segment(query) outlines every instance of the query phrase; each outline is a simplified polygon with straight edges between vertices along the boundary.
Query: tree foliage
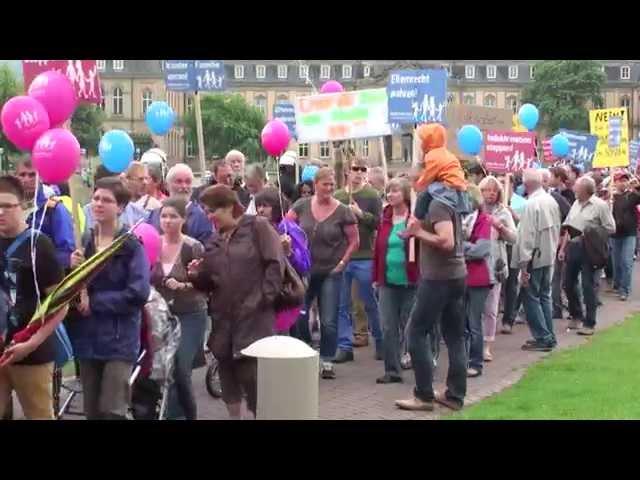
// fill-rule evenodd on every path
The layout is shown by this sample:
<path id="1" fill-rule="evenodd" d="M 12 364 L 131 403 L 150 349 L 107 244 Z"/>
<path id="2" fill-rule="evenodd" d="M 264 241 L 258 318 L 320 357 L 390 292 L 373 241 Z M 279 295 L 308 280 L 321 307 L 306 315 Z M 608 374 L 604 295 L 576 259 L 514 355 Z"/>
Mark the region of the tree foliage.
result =
<path id="1" fill-rule="evenodd" d="M 71 130 L 76 137 L 82 148 L 86 149 L 88 155 L 96 155 L 101 137 L 103 133 L 102 125 L 105 118 L 104 112 L 95 104 L 82 103 L 78 105 L 72 117 Z"/>
<path id="2" fill-rule="evenodd" d="M 544 61 L 536 64 L 534 81 L 523 90 L 522 102 L 535 104 L 541 113 L 540 126 L 552 133 L 561 128 L 580 130 L 589 130 L 589 122 L 588 111 L 591 105 L 600 108 L 603 104 L 601 89 L 605 80 L 605 75 L 601 70 L 601 64 L 591 60 L 562 60 L 558 61 Z"/>
<path id="3" fill-rule="evenodd" d="M 201 105 L 203 132 L 206 154 L 208 159 L 214 156 L 224 157 L 229 150 L 236 149 L 242 151 L 247 158 L 247 162 L 263 161 L 265 157 L 260 141 L 261 131 L 265 124 L 264 114 L 258 109 L 248 104 L 242 96 L 237 94 L 227 95 L 215 94 L 201 96 Z M 184 122 L 187 139 L 197 145 L 195 113 L 191 112 L 184 117 Z"/>
<path id="4" fill-rule="evenodd" d="M 3 107 L 7 100 L 22 93 L 22 85 L 9 65 L 4 64 L 0 66 L 0 109 Z M 0 129 L 0 148 L 4 149 L 5 154 L 10 153 L 18 153 L 19 151 L 11 142 L 7 140 Z"/>

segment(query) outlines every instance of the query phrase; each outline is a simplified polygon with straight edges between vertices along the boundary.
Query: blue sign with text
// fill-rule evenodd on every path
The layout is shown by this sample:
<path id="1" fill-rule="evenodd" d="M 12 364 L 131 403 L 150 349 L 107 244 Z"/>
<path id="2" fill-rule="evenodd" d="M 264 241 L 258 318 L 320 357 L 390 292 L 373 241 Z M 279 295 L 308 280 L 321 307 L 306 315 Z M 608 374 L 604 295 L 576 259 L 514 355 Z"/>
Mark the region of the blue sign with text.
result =
<path id="1" fill-rule="evenodd" d="M 443 69 L 424 69 L 420 70 L 397 70 L 390 73 L 387 89 L 388 103 L 388 119 L 390 123 L 407 124 L 436 122 L 445 123 L 445 114 L 447 102 L 447 72 Z"/>
<path id="2" fill-rule="evenodd" d="M 274 104 L 273 117 L 279 119 L 285 123 L 289 129 L 290 133 L 293 138 L 297 138 L 296 127 L 295 108 L 292 102 L 285 101 L 279 101 Z"/>
<path id="3" fill-rule="evenodd" d="M 194 67 L 196 89 L 199 91 L 220 91 L 224 90 L 225 82 L 224 65 L 222 61 L 214 60 L 196 60 Z"/>
<path id="4" fill-rule="evenodd" d="M 164 64 L 165 81 L 167 90 L 183 92 L 195 91 L 195 78 L 193 68 L 194 68 L 193 61 L 185 60 L 166 60 Z"/>
<path id="5" fill-rule="evenodd" d="M 216 60 L 166 60 L 164 64 L 165 80 L 166 86 L 168 90 L 173 91 L 187 92 L 192 91 L 223 91 L 225 86 L 224 62 Z"/>
<path id="6" fill-rule="evenodd" d="M 632 173 L 636 171 L 640 154 L 640 141 L 636 141 L 632 140 L 633 141 L 629 141 L 629 163 Z"/>
<path id="7" fill-rule="evenodd" d="M 592 166 L 593 158 L 595 153 L 598 140 L 597 136 L 583 132 L 560 129 L 559 132 L 568 138 L 569 144 L 569 151 L 567 158 L 574 164 L 581 168 L 583 172 L 590 170 Z"/>

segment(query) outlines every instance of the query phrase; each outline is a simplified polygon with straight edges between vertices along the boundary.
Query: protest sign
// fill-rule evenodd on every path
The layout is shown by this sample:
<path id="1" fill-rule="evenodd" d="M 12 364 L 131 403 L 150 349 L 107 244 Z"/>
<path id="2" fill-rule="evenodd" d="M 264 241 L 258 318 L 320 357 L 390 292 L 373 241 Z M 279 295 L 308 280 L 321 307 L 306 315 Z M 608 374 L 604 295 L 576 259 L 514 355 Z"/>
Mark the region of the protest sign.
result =
<path id="1" fill-rule="evenodd" d="M 222 91 L 225 87 L 225 82 L 224 65 L 222 61 L 214 60 L 195 60 L 194 65 L 195 85 L 197 91 Z"/>
<path id="2" fill-rule="evenodd" d="M 193 72 L 194 66 L 192 61 L 184 60 L 165 60 L 164 64 L 165 82 L 167 90 L 185 92 L 196 90 L 196 85 L 194 71 Z"/>
<path id="3" fill-rule="evenodd" d="M 101 84 L 95 60 L 23 60 L 22 65 L 25 89 L 26 91 L 34 78 L 41 73 L 47 71 L 54 70 L 66 75 L 72 83 L 74 85 L 78 99 L 82 102 L 100 104 L 102 100 Z"/>
<path id="4" fill-rule="evenodd" d="M 463 126 L 468 124 L 475 125 L 480 129 L 485 137 L 488 131 L 504 131 L 512 129 L 512 110 L 470 105 L 462 105 L 452 104 L 447 107 L 447 146 L 450 151 L 460 158 L 470 160 L 475 158 L 463 154 L 458 148 L 457 141 L 457 131 Z"/>
<path id="5" fill-rule="evenodd" d="M 553 163 L 554 157 L 552 150 L 551 144 L 551 140 L 550 139 L 546 139 L 542 142 L 543 148 L 543 153 L 544 163 L 549 163 L 547 164 Z"/>
<path id="6" fill-rule="evenodd" d="M 206 91 L 223 91 L 225 86 L 224 62 L 216 60 L 165 60 L 164 65 L 165 79 L 165 83 L 168 90 L 185 92 Z"/>
<path id="7" fill-rule="evenodd" d="M 584 132 L 561 129 L 558 132 L 562 134 L 569 140 L 569 153 L 566 158 L 573 164 L 579 167 L 584 172 L 589 171 L 592 167 L 594 157 L 598 140 L 597 136 Z"/>
<path id="8" fill-rule="evenodd" d="M 274 104 L 273 117 L 279 119 L 285 123 L 289 129 L 292 137 L 296 139 L 296 127 L 295 108 L 292 102 L 286 101 L 279 101 Z"/>
<path id="9" fill-rule="evenodd" d="M 520 171 L 532 167 L 536 160 L 536 134 L 532 132 L 488 131 L 485 140 L 485 150 L 484 165 L 487 170 L 494 173 L 503 173 Z"/>
<path id="10" fill-rule="evenodd" d="M 295 105 L 296 127 L 299 143 L 312 143 L 390 135 L 391 129 L 388 119 L 388 107 L 386 89 L 375 89 L 315 95 L 296 98 Z"/>
<path id="11" fill-rule="evenodd" d="M 598 137 L 595 155 L 592 164 L 593 168 L 618 167 L 628 166 L 629 162 L 629 152 L 628 112 L 627 108 L 608 109 L 590 110 L 589 114 L 590 120 L 590 132 Z"/>
<path id="12" fill-rule="evenodd" d="M 387 89 L 389 122 L 403 124 L 426 123 L 436 122 L 445 123 L 445 111 L 447 104 L 447 72 L 443 69 L 423 69 L 421 70 L 397 70 L 390 73 Z"/>
<path id="13" fill-rule="evenodd" d="M 638 161 L 640 154 L 640 141 L 634 140 L 629 142 L 629 165 L 632 172 L 635 172 L 637 169 Z"/>

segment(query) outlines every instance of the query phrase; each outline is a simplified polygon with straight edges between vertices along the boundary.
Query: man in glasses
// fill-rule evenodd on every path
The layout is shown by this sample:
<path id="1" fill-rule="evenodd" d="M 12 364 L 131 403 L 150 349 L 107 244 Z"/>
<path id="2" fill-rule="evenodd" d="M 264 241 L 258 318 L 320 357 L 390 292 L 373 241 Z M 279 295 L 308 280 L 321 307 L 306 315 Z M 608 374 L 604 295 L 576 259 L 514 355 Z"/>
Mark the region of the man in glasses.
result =
<path id="1" fill-rule="evenodd" d="M 150 180 L 149 173 L 147 165 L 137 161 L 132 161 L 126 171 L 125 184 L 131 195 L 131 201 L 144 210 L 148 212 L 161 207 L 160 201 L 147 193 L 147 186 Z"/>
<path id="2" fill-rule="evenodd" d="M 27 204 L 27 224 L 35 227 L 35 231 L 39 231 L 48 236 L 53 243 L 56 251 L 56 256 L 59 262 L 64 268 L 68 268 L 70 256 L 75 249 L 75 243 L 73 229 L 73 221 L 71 215 L 50 187 L 46 187 L 42 184 L 38 185 L 36 194 L 36 172 L 30 159 L 24 159 L 17 165 L 16 174 L 22 186 Z"/>
<path id="3" fill-rule="evenodd" d="M 357 218 L 360 241 L 359 249 L 352 256 L 344 271 L 344 284 L 341 290 L 338 323 L 338 352 L 334 362 L 339 363 L 353 360 L 353 324 L 351 312 L 352 298 L 352 285 L 354 278 L 358 285 L 358 296 L 363 303 L 369 326 L 376 343 L 376 358 L 382 361 L 383 349 L 383 339 L 378 310 L 377 302 L 372 285 L 373 251 L 374 236 L 378 227 L 382 207 L 382 203 L 377 191 L 367 184 L 367 176 L 368 168 L 366 160 L 362 158 L 355 158 L 349 170 L 347 188 L 336 191 L 335 198 L 350 207 Z M 365 329 L 362 336 L 368 341 L 368 333 Z M 361 344 L 363 340 L 357 339 L 355 343 Z"/>
<path id="4" fill-rule="evenodd" d="M 38 235 L 34 242 L 35 258 L 32 254 L 30 229 L 26 222 L 23 204 L 26 199 L 21 182 L 13 176 L 0 177 L 0 298 L 4 322 L 0 320 L 0 404 L 0 418 L 4 418 L 11 406 L 11 395 L 15 390 L 26 419 L 54 419 L 52 385 L 56 343 L 52 333 L 68 312 L 66 307 L 56 313 L 27 341 L 10 346 L 14 335 L 27 326 L 38 305 L 38 289 L 42 300 L 63 279 L 63 271 L 56 257 L 56 252 L 50 239 L 44 235 Z"/>

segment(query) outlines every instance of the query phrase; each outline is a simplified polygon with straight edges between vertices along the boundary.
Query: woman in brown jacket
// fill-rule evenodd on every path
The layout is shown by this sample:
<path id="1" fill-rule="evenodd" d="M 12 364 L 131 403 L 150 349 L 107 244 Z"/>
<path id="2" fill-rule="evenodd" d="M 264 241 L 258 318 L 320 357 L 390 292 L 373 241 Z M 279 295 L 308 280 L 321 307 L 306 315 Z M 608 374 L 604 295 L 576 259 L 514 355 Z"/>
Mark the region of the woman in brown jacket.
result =
<path id="1" fill-rule="evenodd" d="M 274 302 L 282 288 L 284 269 L 284 255 L 278 235 L 267 219 L 257 216 L 245 215 L 235 193 L 227 185 L 216 185 L 206 189 L 201 196 L 200 200 L 210 218 L 216 225 L 217 231 L 208 242 L 203 260 L 191 262 L 189 270 L 189 275 L 195 288 L 212 293 L 210 303 L 214 326 L 213 332 L 209 340 L 209 347 L 218 360 L 223 399 L 232 419 L 240 419 L 242 394 L 247 395 L 247 407 L 255 417 L 257 389 L 257 359 L 242 356 L 241 351 L 259 339 L 272 335 L 275 319 Z"/>

